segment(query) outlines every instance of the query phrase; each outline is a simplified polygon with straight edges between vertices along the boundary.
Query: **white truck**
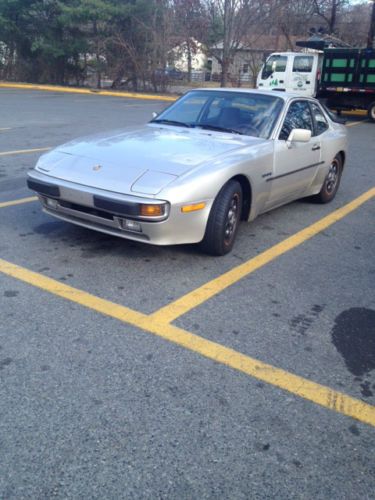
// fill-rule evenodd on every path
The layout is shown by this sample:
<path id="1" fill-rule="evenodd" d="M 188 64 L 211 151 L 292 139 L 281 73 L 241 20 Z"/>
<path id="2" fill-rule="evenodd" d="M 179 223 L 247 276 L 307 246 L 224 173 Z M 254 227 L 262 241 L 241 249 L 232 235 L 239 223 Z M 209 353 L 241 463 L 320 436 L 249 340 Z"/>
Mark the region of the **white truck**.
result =
<path id="1" fill-rule="evenodd" d="M 280 52 L 271 54 L 264 64 L 257 78 L 257 88 L 267 90 L 290 91 L 301 95 L 316 97 L 328 107 L 339 112 L 343 110 L 362 109 L 367 111 L 369 119 L 375 122 L 375 49 L 348 49 L 336 48 L 334 49 L 326 49 L 321 52 Z"/>

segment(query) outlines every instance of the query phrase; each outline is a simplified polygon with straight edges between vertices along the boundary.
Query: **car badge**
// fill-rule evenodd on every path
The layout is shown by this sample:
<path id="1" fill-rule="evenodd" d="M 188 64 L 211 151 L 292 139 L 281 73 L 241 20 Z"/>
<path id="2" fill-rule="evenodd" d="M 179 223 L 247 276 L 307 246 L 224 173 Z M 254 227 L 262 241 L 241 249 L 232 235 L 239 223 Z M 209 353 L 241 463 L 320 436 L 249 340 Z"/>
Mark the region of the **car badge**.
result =
<path id="1" fill-rule="evenodd" d="M 99 171 L 102 167 L 102 166 L 98 164 L 97 166 L 96 164 L 93 168 L 94 171 Z"/>

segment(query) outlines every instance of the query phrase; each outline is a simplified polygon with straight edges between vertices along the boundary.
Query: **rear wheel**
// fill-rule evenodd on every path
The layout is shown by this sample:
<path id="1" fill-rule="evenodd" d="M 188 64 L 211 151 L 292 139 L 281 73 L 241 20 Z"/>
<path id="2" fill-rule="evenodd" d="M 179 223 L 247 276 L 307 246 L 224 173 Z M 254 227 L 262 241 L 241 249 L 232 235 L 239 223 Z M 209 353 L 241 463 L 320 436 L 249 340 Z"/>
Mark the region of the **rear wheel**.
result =
<path id="1" fill-rule="evenodd" d="M 375 101 L 371 103 L 368 108 L 368 117 L 371 121 L 375 122 Z"/>
<path id="2" fill-rule="evenodd" d="M 342 160 L 341 155 L 337 155 L 332 161 L 330 166 L 329 171 L 325 179 L 321 190 L 314 198 L 317 202 L 322 203 L 327 203 L 333 200 L 338 190 L 341 178 L 343 164 Z"/>
<path id="3" fill-rule="evenodd" d="M 237 232 L 241 216 L 242 206 L 242 188 L 238 181 L 232 180 L 225 184 L 217 196 L 212 206 L 208 220 L 204 238 L 201 243 L 202 250 L 211 255 L 215 255 L 219 256 L 224 255 L 230 252 L 233 246 Z"/>

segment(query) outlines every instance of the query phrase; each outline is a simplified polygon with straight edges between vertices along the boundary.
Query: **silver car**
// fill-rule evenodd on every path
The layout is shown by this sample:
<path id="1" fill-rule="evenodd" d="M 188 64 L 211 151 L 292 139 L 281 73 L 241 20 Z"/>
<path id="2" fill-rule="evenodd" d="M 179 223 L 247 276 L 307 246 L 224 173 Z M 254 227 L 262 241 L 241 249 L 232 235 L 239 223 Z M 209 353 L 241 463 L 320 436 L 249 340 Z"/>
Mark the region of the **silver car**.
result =
<path id="1" fill-rule="evenodd" d="M 120 130 L 78 139 L 61 146 L 42 156 L 28 176 L 28 188 L 37 192 L 45 212 L 66 221 L 116 236 L 157 245 L 200 243 L 203 250 L 212 255 L 224 255 L 232 249 L 240 220 L 252 221 L 256 216 L 298 198 L 310 196 L 323 203 L 331 201 L 337 192 L 346 157 L 347 145 L 346 127 L 335 120 L 316 100 L 286 93 L 235 89 L 198 89 L 187 93 L 143 127 L 132 130 Z"/>

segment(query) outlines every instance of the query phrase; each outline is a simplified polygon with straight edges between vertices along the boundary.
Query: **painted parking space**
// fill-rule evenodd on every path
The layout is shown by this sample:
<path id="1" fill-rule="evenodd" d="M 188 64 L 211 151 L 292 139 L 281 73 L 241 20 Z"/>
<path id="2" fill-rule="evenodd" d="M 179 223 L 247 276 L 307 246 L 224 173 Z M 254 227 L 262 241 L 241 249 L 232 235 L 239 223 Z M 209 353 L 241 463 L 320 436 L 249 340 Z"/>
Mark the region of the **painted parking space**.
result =
<path id="1" fill-rule="evenodd" d="M 30 197 L 22 198 L 5 202 L 0 202 L 0 208 L 4 208 L 12 206 L 21 205 L 26 204 L 24 203 L 29 203 L 37 201 L 38 198 L 36 196 L 32 196 Z"/>
<path id="2" fill-rule="evenodd" d="M 38 153 L 47 151 L 51 149 L 50 147 L 44 147 L 42 148 L 36 148 L 19 150 L 7 151 L 1 151 L 0 154 L 1 157 L 18 155 L 23 154 Z"/>
<path id="3" fill-rule="evenodd" d="M 357 199 L 321 220 L 256 257 L 197 289 L 166 307 L 160 309 L 151 315 L 147 316 L 121 305 L 113 303 L 26 269 L 0 259 L 0 272 L 104 314 L 141 328 L 211 359 L 231 367 L 321 405 L 375 426 L 375 407 L 368 405 L 346 395 L 248 357 L 215 343 L 171 325 L 172 321 L 191 310 L 251 273 L 255 271 L 339 221 L 368 201 L 375 197 L 375 188 L 372 188 Z"/>
<path id="4" fill-rule="evenodd" d="M 367 360 L 369 376 L 353 382 L 324 335 L 334 327 L 340 328 L 362 314 L 375 308 L 371 298 L 370 261 L 371 238 L 365 228 L 375 209 L 370 140 L 371 125 L 363 121 L 350 127 L 351 154 L 338 198 L 331 205 L 323 207 L 303 202 L 293 203 L 242 226 L 234 253 L 223 259 L 206 257 L 192 246 L 157 248 L 108 237 L 55 220 L 44 214 L 24 183 L 26 165 L 36 162 L 37 153 L 3 157 L 0 164 L 6 176 L 0 179 L 0 222 L 2 237 L 0 244 L 0 306 L 7 316 L 0 329 L 0 376 L 6 376 L 4 390 L 17 395 L 7 403 L 21 422 L 21 404 L 28 393 L 36 399 L 27 405 L 38 415 L 42 407 L 51 424 L 42 415 L 39 419 L 41 443 L 52 443 L 64 457 L 64 439 L 56 441 L 51 431 L 58 426 L 69 435 L 70 425 L 78 426 L 86 442 L 74 434 L 73 464 L 81 473 L 87 494 L 93 484 L 101 492 L 97 476 L 88 481 L 87 470 L 80 469 L 80 460 L 87 460 L 89 471 L 96 462 L 93 442 L 110 465 L 101 475 L 107 479 L 116 466 L 116 448 L 132 462 L 139 455 L 138 470 L 158 481 L 156 474 L 165 474 L 165 481 L 175 481 L 183 474 L 177 465 L 181 459 L 189 476 L 198 481 L 198 491 L 211 491 L 208 481 L 218 481 L 225 466 L 230 472 L 219 488 L 228 494 L 244 481 L 245 474 L 260 481 L 266 468 L 273 471 L 263 490 L 272 495 L 274 478 L 281 483 L 281 496 L 303 482 L 309 474 L 307 496 L 322 494 L 321 485 L 339 493 L 371 491 L 374 482 L 369 470 L 374 424 L 371 359 Z M 334 270 L 346 276 L 341 291 L 339 275 L 319 293 L 319 280 Z M 49 144 L 58 144 L 69 128 L 51 127 Z M 353 459 L 364 465 L 361 485 L 350 475 Z M 144 477 L 132 473 L 129 465 L 127 483 L 144 488 Z M 11 449 L 8 455 L 17 457 L 12 469 L 19 471 L 23 458 Z M 23 149 L 20 136 L 12 147 L 0 147 L 3 152 Z M 49 467 L 50 458 L 40 450 L 36 456 L 43 457 L 42 470 Z M 34 442 L 26 425 L 20 432 L 30 444 Z M 161 471 L 155 456 L 162 449 L 164 467 Z M 204 479 L 188 457 L 193 457 L 205 475 Z M 119 486 L 123 476 L 117 474 L 111 485 Z M 89 96 L 82 96 L 84 108 L 90 109 Z M 116 426 L 116 442 L 107 439 Z M 140 120 L 149 115 L 150 109 L 143 108 Z M 26 133 L 39 134 L 34 124 Z M 338 249 L 343 253 L 340 262 L 335 263 Z M 30 360 L 38 366 L 28 373 Z M 29 421 L 36 422 L 34 414 L 28 412 Z M 201 455 L 201 443 L 208 455 Z M 5 425 L 10 427 L 11 411 Z M 314 273 L 309 286 L 308 273 Z"/>

